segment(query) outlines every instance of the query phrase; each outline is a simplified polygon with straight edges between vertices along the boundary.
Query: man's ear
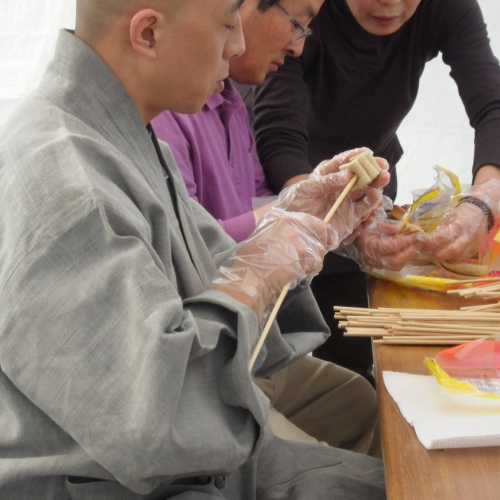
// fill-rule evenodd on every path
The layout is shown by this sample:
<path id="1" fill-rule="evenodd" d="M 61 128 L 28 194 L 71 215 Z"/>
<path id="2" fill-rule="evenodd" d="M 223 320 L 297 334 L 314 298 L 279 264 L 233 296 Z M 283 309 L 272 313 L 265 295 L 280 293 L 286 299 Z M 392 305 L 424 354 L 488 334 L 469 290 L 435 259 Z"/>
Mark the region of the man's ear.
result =
<path id="1" fill-rule="evenodd" d="M 151 59 L 156 59 L 157 55 L 157 39 L 155 33 L 162 14 L 153 9 L 144 9 L 137 12 L 133 17 L 130 23 L 130 38 L 132 46 L 135 51 Z"/>

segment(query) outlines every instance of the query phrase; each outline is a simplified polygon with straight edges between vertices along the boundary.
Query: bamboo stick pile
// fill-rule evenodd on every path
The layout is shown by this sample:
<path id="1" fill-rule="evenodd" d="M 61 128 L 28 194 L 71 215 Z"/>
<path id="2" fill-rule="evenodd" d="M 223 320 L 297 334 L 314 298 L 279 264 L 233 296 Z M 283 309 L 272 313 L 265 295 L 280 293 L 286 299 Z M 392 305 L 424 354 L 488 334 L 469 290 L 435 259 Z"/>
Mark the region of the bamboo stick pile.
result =
<path id="1" fill-rule="evenodd" d="M 449 283 L 456 284 L 463 284 L 467 287 L 447 291 L 448 294 L 457 294 L 463 297 L 472 297 L 477 296 L 492 299 L 500 299 L 500 277 L 488 277 L 486 278 L 479 278 L 467 280 L 454 281 Z"/>
<path id="2" fill-rule="evenodd" d="M 438 345 L 456 345 L 480 338 L 494 338 L 500 334 L 500 311 L 499 304 L 467 307 L 460 310 L 403 309 L 386 308 L 371 309 L 335 306 L 335 318 L 339 320 L 339 327 L 345 329 L 344 336 L 367 337 L 374 337 L 374 343 L 393 344 Z"/>

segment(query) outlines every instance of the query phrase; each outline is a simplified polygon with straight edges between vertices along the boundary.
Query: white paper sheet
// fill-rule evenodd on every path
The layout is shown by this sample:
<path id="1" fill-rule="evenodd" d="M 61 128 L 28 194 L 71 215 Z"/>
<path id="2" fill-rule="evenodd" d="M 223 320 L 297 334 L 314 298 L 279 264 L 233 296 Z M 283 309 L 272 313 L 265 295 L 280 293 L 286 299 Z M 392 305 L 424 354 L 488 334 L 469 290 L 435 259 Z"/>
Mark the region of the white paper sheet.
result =
<path id="1" fill-rule="evenodd" d="M 383 376 L 384 382 L 389 393 L 395 401 L 404 417 L 414 428 L 418 438 L 425 448 L 432 449 L 500 446 L 500 400 L 489 400 L 466 397 L 457 397 L 443 394 L 436 380 L 431 376 L 416 375 L 396 372 L 384 371 Z"/>

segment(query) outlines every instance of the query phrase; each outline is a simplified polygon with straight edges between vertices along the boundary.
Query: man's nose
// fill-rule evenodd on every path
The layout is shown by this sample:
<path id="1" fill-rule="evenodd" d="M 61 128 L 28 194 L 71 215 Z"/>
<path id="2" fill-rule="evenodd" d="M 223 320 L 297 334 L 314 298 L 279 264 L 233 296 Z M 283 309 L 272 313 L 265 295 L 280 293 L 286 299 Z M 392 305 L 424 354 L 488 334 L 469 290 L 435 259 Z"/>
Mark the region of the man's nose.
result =
<path id="1" fill-rule="evenodd" d="M 296 42 L 291 41 L 286 47 L 285 49 L 288 55 L 292 57 L 298 57 L 302 54 L 304 46 L 305 41 L 304 37 Z"/>
<path id="2" fill-rule="evenodd" d="M 234 29 L 230 32 L 226 41 L 226 52 L 227 58 L 236 57 L 240 57 L 245 51 L 245 43 L 242 28 L 241 20 L 238 14 L 238 19 Z"/>

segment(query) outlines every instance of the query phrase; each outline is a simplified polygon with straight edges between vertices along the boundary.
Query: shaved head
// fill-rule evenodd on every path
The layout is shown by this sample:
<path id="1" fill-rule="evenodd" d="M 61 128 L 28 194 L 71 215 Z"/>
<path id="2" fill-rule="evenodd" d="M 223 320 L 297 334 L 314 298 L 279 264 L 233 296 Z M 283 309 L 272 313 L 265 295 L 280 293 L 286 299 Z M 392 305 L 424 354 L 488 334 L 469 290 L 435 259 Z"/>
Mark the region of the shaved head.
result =
<path id="1" fill-rule="evenodd" d="M 111 28 L 120 17 L 136 2 L 133 0 L 109 0 L 105 1 L 99 0 L 77 0 L 76 5 L 76 32 L 85 35 L 85 37 L 92 37 L 95 43 L 108 33 Z"/>
<path id="2" fill-rule="evenodd" d="M 132 17 L 133 13 L 144 8 L 156 8 L 164 10 L 172 11 L 189 1 L 187 0 L 77 0 L 76 5 L 76 34 L 86 39 L 91 39 L 95 43 L 99 43 L 100 40 L 110 33 L 117 20 L 129 12 Z"/>

